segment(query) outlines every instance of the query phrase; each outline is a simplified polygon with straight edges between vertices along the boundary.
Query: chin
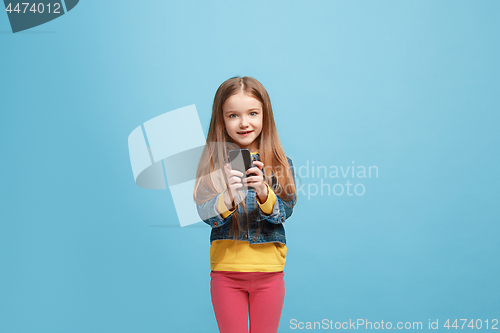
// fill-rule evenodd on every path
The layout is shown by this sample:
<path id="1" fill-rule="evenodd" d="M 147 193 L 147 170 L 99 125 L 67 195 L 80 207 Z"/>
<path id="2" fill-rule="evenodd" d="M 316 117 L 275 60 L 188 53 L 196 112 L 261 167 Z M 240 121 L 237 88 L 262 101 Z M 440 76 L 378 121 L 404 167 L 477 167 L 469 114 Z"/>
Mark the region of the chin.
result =
<path id="1" fill-rule="evenodd" d="M 254 142 L 255 138 L 248 138 L 248 140 L 243 141 L 239 141 L 237 142 L 239 145 L 248 146 Z"/>

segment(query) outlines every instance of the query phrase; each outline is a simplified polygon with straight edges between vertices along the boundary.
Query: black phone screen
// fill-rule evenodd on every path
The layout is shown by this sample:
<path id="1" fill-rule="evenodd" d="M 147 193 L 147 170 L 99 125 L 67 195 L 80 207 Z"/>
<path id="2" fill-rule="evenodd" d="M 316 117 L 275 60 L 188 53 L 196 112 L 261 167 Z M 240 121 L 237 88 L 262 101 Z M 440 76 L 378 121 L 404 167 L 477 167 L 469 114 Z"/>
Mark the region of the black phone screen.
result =
<path id="1" fill-rule="evenodd" d="M 236 170 L 243 173 L 244 175 L 242 179 L 247 177 L 246 172 L 248 169 L 252 167 L 252 161 L 251 154 L 249 149 L 237 149 L 228 151 L 228 157 L 231 169 Z M 244 186 L 238 189 L 248 189 Z M 252 188 L 251 186 L 247 188 Z"/>
<path id="2" fill-rule="evenodd" d="M 230 150 L 228 154 L 229 161 L 231 168 L 231 169 L 236 170 L 241 172 L 245 175 L 246 170 L 248 170 L 252 165 L 251 161 L 252 163 L 251 155 L 249 149 L 237 149 L 233 150 Z"/>

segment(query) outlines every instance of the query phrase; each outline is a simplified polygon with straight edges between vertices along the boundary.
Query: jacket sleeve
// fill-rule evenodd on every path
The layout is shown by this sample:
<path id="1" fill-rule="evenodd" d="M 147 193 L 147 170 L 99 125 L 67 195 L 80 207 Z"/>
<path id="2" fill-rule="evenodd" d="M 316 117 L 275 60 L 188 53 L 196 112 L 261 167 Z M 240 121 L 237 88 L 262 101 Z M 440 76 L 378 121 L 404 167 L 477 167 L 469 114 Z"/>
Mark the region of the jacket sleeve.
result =
<path id="1" fill-rule="evenodd" d="M 221 196 L 225 193 L 223 191 L 209 200 L 201 204 L 197 204 L 198 213 L 201 219 L 206 223 L 213 228 L 222 226 L 230 221 L 232 213 L 236 210 L 234 208 L 232 211 L 222 212 L 225 214 L 221 214 L 218 209 L 219 205 L 219 200 Z"/>
<path id="2" fill-rule="evenodd" d="M 293 204 L 294 198 L 289 201 L 285 201 L 281 199 L 277 194 L 276 197 L 276 201 L 273 207 L 271 214 L 265 214 L 259 205 L 257 217 L 256 219 L 258 222 L 266 220 L 268 222 L 276 224 L 283 223 L 292 215 L 293 211 Z M 294 181 L 295 186 L 295 175 L 293 165 L 291 159 L 287 157 L 292 172 L 292 176 Z M 274 190 L 277 184 L 273 184 L 273 188 Z"/>
<path id="3" fill-rule="evenodd" d="M 266 183 L 265 184 L 268 189 L 268 195 L 267 200 L 263 203 L 260 202 L 258 197 L 256 195 L 256 198 L 257 202 L 260 207 L 260 208 L 266 215 L 270 215 L 272 212 L 274 205 L 276 201 L 276 196 L 272 188 Z"/>

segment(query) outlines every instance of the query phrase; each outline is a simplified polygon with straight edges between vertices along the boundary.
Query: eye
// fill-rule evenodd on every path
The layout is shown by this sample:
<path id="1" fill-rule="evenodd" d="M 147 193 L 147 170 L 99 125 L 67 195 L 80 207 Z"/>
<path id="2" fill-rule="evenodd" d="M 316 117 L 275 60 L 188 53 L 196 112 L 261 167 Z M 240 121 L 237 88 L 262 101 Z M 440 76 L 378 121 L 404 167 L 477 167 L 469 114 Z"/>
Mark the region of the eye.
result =
<path id="1" fill-rule="evenodd" d="M 251 112 L 251 116 L 253 114 L 257 115 L 259 113 L 255 112 Z"/>
<path id="2" fill-rule="evenodd" d="M 238 116 L 235 114 L 231 114 L 230 113 L 229 118 L 234 118 L 231 116 Z"/>

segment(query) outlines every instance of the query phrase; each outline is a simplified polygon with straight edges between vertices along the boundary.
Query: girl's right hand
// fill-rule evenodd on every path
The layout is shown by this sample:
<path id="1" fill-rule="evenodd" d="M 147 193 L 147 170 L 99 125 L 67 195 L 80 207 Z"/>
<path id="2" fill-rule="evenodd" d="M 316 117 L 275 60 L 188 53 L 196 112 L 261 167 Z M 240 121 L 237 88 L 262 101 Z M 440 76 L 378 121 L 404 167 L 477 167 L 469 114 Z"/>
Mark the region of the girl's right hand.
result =
<path id="1" fill-rule="evenodd" d="M 229 211 L 234 208 L 234 198 L 237 197 L 238 191 L 237 189 L 243 186 L 241 179 L 244 175 L 244 174 L 236 170 L 231 169 L 228 163 L 224 164 L 224 169 L 228 186 L 228 190 L 224 192 L 224 202 Z"/>

